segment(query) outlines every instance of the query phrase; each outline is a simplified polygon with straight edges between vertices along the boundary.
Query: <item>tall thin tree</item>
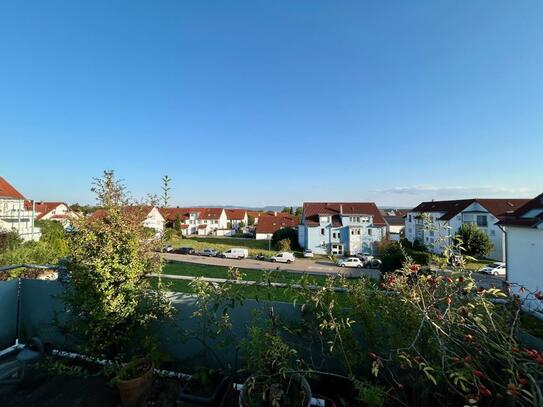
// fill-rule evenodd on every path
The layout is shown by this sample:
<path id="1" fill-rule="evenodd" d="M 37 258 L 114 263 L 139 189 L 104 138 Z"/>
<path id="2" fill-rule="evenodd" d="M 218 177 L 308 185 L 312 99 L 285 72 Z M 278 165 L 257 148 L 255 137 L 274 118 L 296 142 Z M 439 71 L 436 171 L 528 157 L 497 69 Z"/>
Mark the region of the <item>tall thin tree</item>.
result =
<path id="1" fill-rule="evenodd" d="M 163 193 L 162 195 L 163 207 L 168 207 L 170 197 L 169 192 L 172 189 L 169 185 L 172 179 L 167 175 L 165 175 L 162 179 L 163 184 L 162 189 Z"/>

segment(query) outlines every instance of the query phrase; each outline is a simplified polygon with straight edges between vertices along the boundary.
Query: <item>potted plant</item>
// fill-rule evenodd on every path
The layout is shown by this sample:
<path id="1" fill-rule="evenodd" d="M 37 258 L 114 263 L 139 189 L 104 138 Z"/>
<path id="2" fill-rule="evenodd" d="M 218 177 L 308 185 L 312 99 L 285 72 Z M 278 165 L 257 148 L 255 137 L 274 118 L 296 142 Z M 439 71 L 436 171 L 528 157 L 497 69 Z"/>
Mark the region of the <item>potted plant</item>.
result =
<path id="1" fill-rule="evenodd" d="M 224 400 L 229 397 L 232 389 L 232 381 L 230 377 L 224 375 L 224 371 L 215 369 L 200 368 L 187 382 L 180 391 L 177 402 L 177 406 L 189 407 L 196 406 L 218 406 L 223 405 Z"/>
<path id="2" fill-rule="evenodd" d="M 254 324 L 249 330 L 249 338 L 242 341 L 242 348 L 246 361 L 247 368 L 251 374 L 245 382 L 240 393 L 239 405 L 243 407 L 286 406 L 309 406 L 311 401 L 311 389 L 305 377 L 293 368 L 293 362 L 297 354 L 296 350 L 291 348 L 278 334 L 272 310 L 271 320 L 266 323 L 264 329 Z"/>
<path id="3" fill-rule="evenodd" d="M 144 395 L 148 392 L 152 385 L 154 368 L 154 364 L 149 358 L 143 357 L 141 358 L 136 358 L 122 367 L 118 372 L 115 381 L 117 387 L 119 391 L 121 402 L 124 407 L 137 407 Z"/>
<path id="4" fill-rule="evenodd" d="M 162 287 L 160 277 L 156 285 L 147 277 L 147 273 L 160 274 L 162 270 L 162 260 L 155 252 L 162 242 L 147 238 L 147 232 L 142 222 L 146 215 L 145 207 L 132 204 L 126 195 L 124 186 L 115 177 L 113 171 L 106 171 L 103 178 L 95 180 L 92 190 L 97 193 L 98 203 L 101 208 L 97 216 L 82 219 L 75 222 L 75 231 L 69 236 L 70 254 L 67 260 L 68 277 L 63 295 L 70 333 L 76 338 L 79 345 L 78 351 L 91 359 L 112 361 L 107 366 L 108 373 L 120 366 L 116 379 L 124 406 L 130 406 L 137 397 L 150 388 L 154 366 L 149 358 L 135 358 L 136 355 L 149 355 L 157 352 L 151 323 L 172 316 L 173 308 Z"/>

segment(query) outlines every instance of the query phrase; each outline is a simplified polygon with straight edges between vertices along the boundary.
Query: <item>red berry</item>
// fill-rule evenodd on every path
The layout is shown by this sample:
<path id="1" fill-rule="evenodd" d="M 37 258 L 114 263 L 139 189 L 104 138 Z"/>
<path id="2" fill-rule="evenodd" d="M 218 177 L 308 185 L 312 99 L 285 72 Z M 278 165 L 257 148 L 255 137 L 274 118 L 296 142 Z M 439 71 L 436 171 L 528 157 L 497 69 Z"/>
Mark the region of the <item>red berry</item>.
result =
<path id="1" fill-rule="evenodd" d="M 475 376 L 480 378 L 484 375 L 483 374 L 481 371 L 477 370 L 473 370 L 472 373 Z"/>

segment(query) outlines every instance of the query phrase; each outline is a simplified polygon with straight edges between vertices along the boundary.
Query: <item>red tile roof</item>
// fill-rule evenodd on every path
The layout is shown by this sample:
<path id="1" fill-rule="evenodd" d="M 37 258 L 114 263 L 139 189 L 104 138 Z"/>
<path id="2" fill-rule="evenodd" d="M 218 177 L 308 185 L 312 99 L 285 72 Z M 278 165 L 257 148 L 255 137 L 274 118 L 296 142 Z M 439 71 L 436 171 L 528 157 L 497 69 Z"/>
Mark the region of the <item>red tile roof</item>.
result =
<path id="1" fill-rule="evenodd" d="M 55 209 L 59 206 L 63 204 L 67 206 L 64 202 L 45 202 L 41 201 L 39 202 L 35 202 L 35 210 L 38 215 L 36 219 L 39 220 L 45 216 L 46 214 Z M 32 209 L 32 201 L 25 201 L 25 207 L 30 210 Z"/>
<path id="2" fill-rule="evenodd" d="M 502 218 L 498 223 L 499 225 L 508 226 L 517 226 L 534 228 L 543 223 L 543 193 L 542 193 L 519 208 L 513 213 Z"/>
<path id="3" fill-rule="evenodd" d="M 258 224 L 256 226 L 256 234 L 271 234 L 280 229 L 285 228 L 295 228 L 298 226 L 299 222 L 297 217 L 291 215 L 288 217 L 284 216 L 278 217 L 270 215 L 264 215 L 259 218 Z"/>
<path id="4" fill-rule="evenodd" d="M 332 224 L 336 227 L 342 226 L 340 215 L 368 215 L 373 217 L 373 225 L 378 226 L 386 226 L 385 220 L 374 202 L 335 202 L 331 203 L 317 202 L 306 203 L 303 206 L 303 211 L 306 225 L 310 227 L 319 225 L 319 215 L 332 215 Z"/>
<path id="5" fill-rule="evenodd" d="M 225 212 L 228 220 L 240 220 L 238 221 L 244 220 L 245 216 L 248 212 L 244 209 L 225 209 Z"/>
<path id="6" fill-rule="evenodd" d="M 0 197 L 5 198 L 25 199 L 25 197 L 19 192 L 10 184 L 4 178 L 0 176 Z"/>
<path id="7" fill-rule="evenodd" d="M 528 202 L 528 199 L 480 199 L 475 198 L 471 199 L 438 201 L 423 202 L 413 209 L 411 210 L 414 212 L 445 212 L 438 220 L 448 221 L 474 203 L 478 203 L 499 219 L 513 212 L 521 206 Z"/>
<path id="8" fill-rule="evenodd" d="M 198 213 L 198 219 L 205 219 L 218 220 L 222 214 L 223 208 L 159 208 L 160 211 L 164 218 L 170 221 L 174 221 L 178 217 L 182 220 L 190 219 L 189 218 L 190 213 Z"/>

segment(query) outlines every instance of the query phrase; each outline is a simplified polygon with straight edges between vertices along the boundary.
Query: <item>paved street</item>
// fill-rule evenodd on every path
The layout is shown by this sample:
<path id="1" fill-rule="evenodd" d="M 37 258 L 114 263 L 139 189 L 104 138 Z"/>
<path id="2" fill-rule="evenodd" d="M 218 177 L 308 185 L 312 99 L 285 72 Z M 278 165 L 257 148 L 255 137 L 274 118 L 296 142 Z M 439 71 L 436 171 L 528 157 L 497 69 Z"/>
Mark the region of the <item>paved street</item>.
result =
<path id="1" fill-rule="evenodd" d="M 341 271 L 349 272 L 356 275 L 363 275 L 374 278 L 379 278 L 379 271 L 370 269 L 343 269 L 336 266 L 330 261 L 322 259 L 315 260 L 311 259 L 298 259 L 293 263 L 289 264 L 279 263 L 272 263 L 268 261 L 260 261 L 252 258 L 242 260 L 226 259 L 215 257 L 207 257 L 192 255 L 184 255 L 169 253 L 163 253 L 165 259 L 184 262 L 230 267 L 236 267 L 260 270 L 282 270 L 292 272 L 313 274 L 316 275 L 328 275 L 335 274 Z"/>
<path id="2" fill-rule="evenodd" d="M 333 263 L 326 259 L 297 259 L 293 264 L 276 263 L 272 263 L 268 261 L 260 261 L 252 258 L 240 260 L 198 256 L 194 255 L 185 255 L 169 253 L 163 253 L 162 255 L 165 259 L 170 260 L 190 263 L 211 265 L 229 267 L 237 267 L 249 269 L 264 270 L 280 270 L 297 273 L 306 273 L 316 275 L 330 275 L 342 272 L 347 272 L 349 276 L 365 276 L 376 279 L 380 278 L 380 272 L 373 269 L 345 269 L 337 267 Z M 478 273 L 473 274 L 478 286 L 485 288 L 493 287 L 502 288 L 503 277 L 496 277 Z M 447 274 L 447 271 L 442 271 L 443 274 Z"/>

